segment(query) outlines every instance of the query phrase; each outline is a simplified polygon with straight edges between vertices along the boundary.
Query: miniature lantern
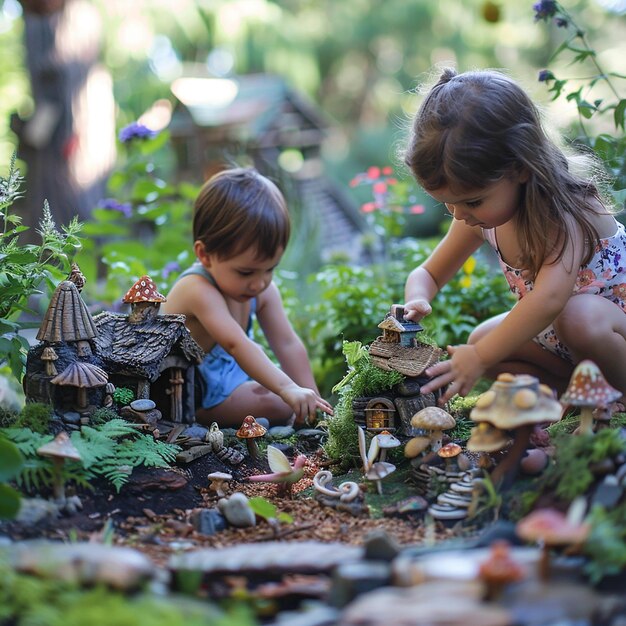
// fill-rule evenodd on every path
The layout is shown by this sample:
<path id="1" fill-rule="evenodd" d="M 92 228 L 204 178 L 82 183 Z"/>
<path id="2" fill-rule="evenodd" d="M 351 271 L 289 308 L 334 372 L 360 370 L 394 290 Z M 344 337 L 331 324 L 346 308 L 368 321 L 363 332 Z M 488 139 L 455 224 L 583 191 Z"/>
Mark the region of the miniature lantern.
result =
<path id="1" fill-rule="evenodd" d="M 371 432 L 381 432 L 385 430 L 390 431 L 395 430 L 395 420 L 396 410 L 394 404 L 390 399 L 382 397 L 378 397 L 370 400 L 365 409 L 366 429 Z"/>

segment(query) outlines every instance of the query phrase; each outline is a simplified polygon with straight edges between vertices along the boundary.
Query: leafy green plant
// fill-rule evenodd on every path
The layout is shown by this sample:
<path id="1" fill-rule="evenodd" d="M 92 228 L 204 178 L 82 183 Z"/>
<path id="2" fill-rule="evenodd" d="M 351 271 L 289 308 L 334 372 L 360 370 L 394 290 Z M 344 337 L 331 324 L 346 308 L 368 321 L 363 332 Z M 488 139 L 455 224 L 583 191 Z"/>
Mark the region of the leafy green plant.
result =
<path id="1" fill-rule="evenodd" d="M 73 482 L 84 487 L 89 487 L 89 480 L 97 475 L 109 480 L 118 492 L 127 483 L 133 468 L 143 465 L 147 467 L 168 467 L 175 459 L 180 447 L 156 440 L 150 435 L 139 433 L 134 425 L 118 417 L 92 427 L 85 425 L 80 430 L 72 432 L 71 441 L 81 455 L 81 462 L 70 462 L 63 464 L 62 477 L 65 483 Z M 8 428 L 0 431 L 4 435 L 16 445 L 25 458 L 24 464 L 19 474 L 15 476 L 16 483 L 28 490 L 39 490 L 52 484 L 53 474 L 51 460 L 37 455 L 37 449 L 52 439 L 52 435 L 39 434 L 26 428 Z"/>
<path id="2" fill-rule="evenodd" d="M 0 435 L 0 519 L 13 518 L 18 513 L 20 505 L 20 494 L 14 489 L 6 483 L 18 474 L 23 464 L 23 457 L 15 445 Z"/>
<path id="3" fill-rule="evenodd" d="M 585 566 L 585 570 L 593 583 L 597 583 L 605 577 L 611 575 L 623 574 L 626 564 L 626 507 L 623 503 L 609 510 L 599 505 L 594 506 L 586 520 L 591 524 L 591 532 L 584 546 L 584 553 L 589 558 Z"/>
<path id="4" fill-rule="evenodd" d="M 560 3 L 553 0 L 542 0 L 534 5 L 536 21 L 552 22 L 564 35 L 564 40 L 553 53 L 549 63 L 554 63 L 558 58 L 565 57 L 569 59 L 568 66 L 577 65 L 588 71 L 582 77 L 564 77 L 556 70 L 544 69 L 539 74 L 539 80 L 547 84 L 553 99 L 562 97 L 575 104 L 578 114 L 578 133 L 577 141 L 592 148 L 604 162 L 613 178 L 613 195 L 617 203 L 623 205 L 626 198 L 626 139 L 624 135 L 626 110 L 626 99 L 618 92 L 617 81 L 625 79 L 626 75 L 606 71 L 600 63 L 597 52 L 589 43 L 586 32 Z M 611 117 L 614 132 L 607 131 L 604 119 Z"/>
<path id="5" fill-rule="evenodd" d="M 359 452 L 357 434 L 357 427 L 353 417 L 352 402 L 355 398 L 362 396 L 375 395 L 391 388 L 404 380 L 404 376 L 398 372 L 383 370 L 373 365 L 368 352 L 361 352 L 359 342 L 343 342 L 343 353 L 350 364 L 349 381 L 341 386 L 339 393 L 339 400 L 336 406 L 334 415 L 327 418 L 323 423 L 328 430 L 329 436 L 324 448 L 330 458 L 342 461 L 342 465 L 346 467 L 359 460 Z"/>
<path id="6" fill-rule="evenodd" d="M 108 303 L 118 302 L 121 296 L 141 275 L 149 274 L 162 290 L 167 291 L 177 276 L 193 259 L 191 235 L 192 206 L 199 187 L 186 183 L 172 184 L 159 174 L 159 163 L 163 163 L 170 136 L 167 131 L 156 133 L 137 123 L 132 123 L 120 131 L 120 164 L 108 180 L 108 191 L 112 197 L 102 199 L 92 211 L 92 218 L 84 227 L 84 250 L 79 259 L 82 271 L 88 279 L 86 289 L 92 298 Z M 106 273 L 106 280 L 89 280 L 103 273 L 98 263 L 103 263 Z"/>
<path id="7" fill-rule="evenodd" d="M 113 624 L 123 626 L 140 623 L 144 626 L 252 626 L 256 622 L 248 609 L 240 605 L 224 610 L 210 603 L 196 601 L 188 597 L 174 596 L 159 596 L 144 592 L 131 595 L 99 586 L 89 589 L 82 589 L 75 583 L 64 581 L 61 577 L 39 578 L 15 572 L 9 565 L 0 558 L 0 578 L 3 583 L 0 587 L 0 623 L 18 626 L 36 625 L 43 626 L 81 626 L 88 623 L 92 626 L 106 626 Z"/>
<path id="8" fill-rule="evenodd" d="M 130 404 L 134 399 L 134 393 L 131 389 L 123 387 L 119 387 L 114 390 L 113 395 L 113 400 L 120 406 L 124 406 Z"/>
<path id="9" fill-rule="evenodd" d="M 21 244 L 19 236 L 28 228 L 21 224 L 23 219 L 11 210 L 14 203 L 21 195 L 22 177 L 15 167 L 15 154 L 11 160 L 8 177 L 0 180 L 0 365 L 7 363 L 16 379 L 21 382 L 25 367 L 26 355 L 30 344 L 19 331 L 27 326 L 19 320 L 22 313 L 29 311 L 28 301 L 31 296 L 41 293 L 43 288 L 47 286 L 50 292 L 56 287 L 56 283 L 68 274 L 73 258 L 80 246 L 78 235 L 82 227 L 75 218 L 59 231 L 53 220 L 48 204 L 44 203 L 39 230 L 42 244 Z"/>
<path id="10" fill-rule="evenodd" d="M 589 465 L 603 460 L 613 458 L 619 454 L 626 452 L 626 443 L 617 430 L 606 429 L 592 435 L 578 435 L 574 436 L 567 434 L 558 435 L 554 438 L 555 452 L 555 462 L 550 465 L 544 474 L 544 489 L 553 489 L 557 497 L 570 501 L 579 496 L 584 494 L 595 479 Z"/>

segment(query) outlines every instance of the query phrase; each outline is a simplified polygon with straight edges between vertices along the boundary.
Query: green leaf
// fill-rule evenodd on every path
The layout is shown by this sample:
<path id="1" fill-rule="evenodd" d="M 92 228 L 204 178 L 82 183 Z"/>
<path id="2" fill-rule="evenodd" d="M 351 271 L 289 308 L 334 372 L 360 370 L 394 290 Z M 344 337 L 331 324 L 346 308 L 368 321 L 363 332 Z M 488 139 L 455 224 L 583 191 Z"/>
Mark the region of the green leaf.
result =
<path id="1" fill-rule="evenodd" d="M 24 460 L 16 445 L 6 439 L 0 438 L 0 481 L 6 481 L 12 479 L 20 470 L 23 464 Z"/>
<path id="2" fill-rule="evenodd" d="M 20 493 L 8 485 L 0 484 L 0 519 L 11 519 L 15 517 L 19 511 L 20 507 Z"/>
<path id="3" fill-rule="evenodd" d="M 249 505 L 255 514 L 267 520 L 268 519 L 277 518 L 278 512 L 275 505 L 264 498 L 260 497 L 253 497 L 248 500 Z"/>
<path id="4" fill-rule="evenodd" d="M 626 104 L 626 99 L 621 99 L 614 111 L 614 119 L 615 125 L 618 130 L 620 127 L 623 131 L 625 128 L 624 124 L 625 120 Z"/>

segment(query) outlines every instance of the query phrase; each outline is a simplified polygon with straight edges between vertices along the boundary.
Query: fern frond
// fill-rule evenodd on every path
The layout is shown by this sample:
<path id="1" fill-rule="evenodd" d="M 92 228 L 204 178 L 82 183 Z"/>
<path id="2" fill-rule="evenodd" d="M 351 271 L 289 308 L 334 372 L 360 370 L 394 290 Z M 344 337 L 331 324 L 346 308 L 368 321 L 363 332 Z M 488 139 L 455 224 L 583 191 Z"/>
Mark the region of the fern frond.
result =
<path id="1" fill-rule="evenodd" d="M 53 439 L 52 435 L 41 434 L 33 431 L 28 428 L 16 427 L 5 428 L 0 430 L 6 437 L 16 445 L 22 454 L 26 457 L 36 456 L 36 452 L 38 448 L 47 443 Z"/>
<path id="2" fill-rule="evenodd" d="M 132 441 L 125 441 L 119 444 L 117 455 L 117 460 L 123 464 L 127 464 L 133 467 L 141 465 L 148 467 L 169 467 L 169 464 L 175 460 L 176 454 L 180 451 L 180 447 L 176 445 L 166 443 L 156 440 L 151 436 L 142 434 L 136 439 Z"/>
<path id="3" fill-rule="evenodd" d="M 15 478 L 15 482 L 20 489 L 24 489 L 29 492 L 33 491 L 38 492 L 44 487 L 51 487 L 53 480 L 53 470 L 52 463 L 47 459 L 36 457 L 26 459 L 19 474 Z"/>

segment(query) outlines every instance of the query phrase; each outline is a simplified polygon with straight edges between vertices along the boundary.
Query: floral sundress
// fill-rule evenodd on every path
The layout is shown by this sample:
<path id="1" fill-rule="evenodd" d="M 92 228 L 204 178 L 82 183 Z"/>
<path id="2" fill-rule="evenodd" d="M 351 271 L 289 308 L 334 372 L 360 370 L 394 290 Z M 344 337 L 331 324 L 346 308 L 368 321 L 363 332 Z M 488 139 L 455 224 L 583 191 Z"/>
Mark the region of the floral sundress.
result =
<path id="1" fill-rule="evenodd" d="M 626 227 L 616 220 L 617 228 L 616 232 L 612 237 L 600 239 L 596 244 L 593 257 L 588 264 L 580 268 L 572 295 L 584 293 L 599 295 L 612 301 L 626 313 Z M 501 268 L 512 292 L 520 299 L 533 288 L 533 281 L 524 278 L 525 271 L 511 267 L 503 260 L 497 244 L 495 229 L 483 229 L 484 238 L 495 251 Z M 558 338 L 551 324 L 538 335 L 532 339 L 547 350 L 572 363 L 573 359 L 568 349 Z"/>

